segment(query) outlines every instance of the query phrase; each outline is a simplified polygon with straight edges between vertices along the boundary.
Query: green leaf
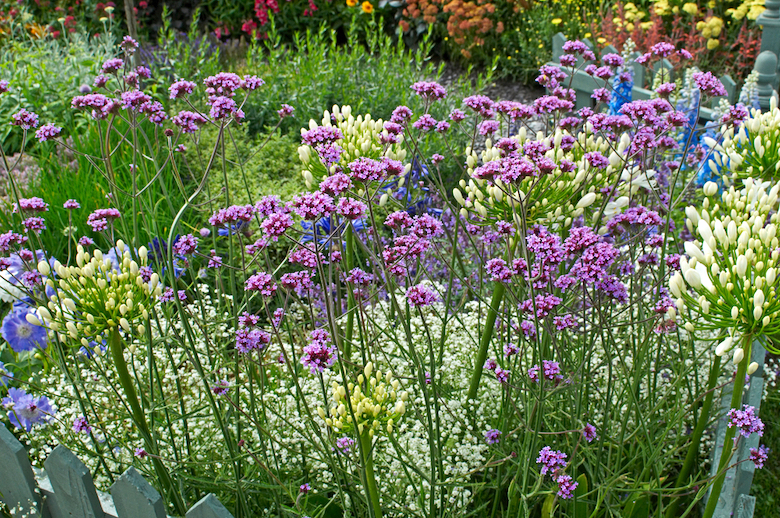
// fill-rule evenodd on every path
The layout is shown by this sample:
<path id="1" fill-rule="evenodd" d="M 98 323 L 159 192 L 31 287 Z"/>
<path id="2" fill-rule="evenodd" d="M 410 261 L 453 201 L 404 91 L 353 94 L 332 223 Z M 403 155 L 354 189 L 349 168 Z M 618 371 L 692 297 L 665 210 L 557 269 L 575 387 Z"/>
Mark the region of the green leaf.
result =
<path id="1" fill-rule="evenodd" d="M 555 502 L 556 494 L 552 493 L 547 496 L 544 502 L 542 509 L 542 518 L 552 518 L 555 510 Z"/>
<path id="2" fill-rule="evenodd" d="M 589 515 L 589 511 L 587 503 L 585 500 L 585 496 L 589 489 L 587 478 L 585 474 L 581 474 L 577 479 L 578 485 L 574 492 L 575 498 L 575 505 L 574 514 L 575 518 L 587 518 Z"/>

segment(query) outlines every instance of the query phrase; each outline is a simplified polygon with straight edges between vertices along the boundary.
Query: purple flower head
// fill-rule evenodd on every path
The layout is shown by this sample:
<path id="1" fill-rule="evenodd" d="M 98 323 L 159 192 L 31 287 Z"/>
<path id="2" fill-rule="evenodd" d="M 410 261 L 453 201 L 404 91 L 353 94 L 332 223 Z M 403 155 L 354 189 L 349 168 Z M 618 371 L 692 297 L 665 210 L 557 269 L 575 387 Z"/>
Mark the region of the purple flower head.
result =
<path id="1" fill-rule="evenodd" d="M 581 54 L 589 50 L 589 47 L 583 42 L 579 40 L 570 40 L 565 42 L 562 48 L 563 51 L 568 54 Z"/>
<path id="2" fill-rule="evenodd" d="M 310 492 L 311 490 L 311 486 L 307 483 L 300 485 L 299 492 L 302 494 L 306 494 Z"/>
<path id="3" fill-rule="evenodd" d="M 256 76 L 245 76 L 241 82 L 241 88 L 247 91 L 253 91 L 257 89 L 265 84 L 264 80 Z"/>
<path id="4" fill-rule="evenodd" d="M 12 387 L 8 389 L 8 396 L 2 399 L 2 404 L 7 412 L 8 420 L 18 429 L 24 429 L 29 433 L 34 425 L 44 425 L 48 423 L 56 411 L 46 396 L 36 398 L 24 390 L 19 388 Z"/>
<path id="5" fill-rule="evenodd" d="M 753 462 L 757 470 L 763 468 L 764 464 L 768 457 L 770 450 L 769 448 L 762 444 L 757 448 L 750 448 L 750 453 L 749 460 Z"/>
<path id="6" fill-rule="evenodd" d="M 279 212 L 280 213 L 273 213 L 261 222 L 260 226 L 266 236 L 270 236 L 273 240 L 277 240 L 279 236 L 283 235 L 294 224 L 293 220 L 288 214 Z"/>
<path id="7" fill-rule="evenodd" d="M 333 203 L 333 199 L 328 195 L 318 191 L 297 195 L 293 199 L 292 205 L 299 216 L 308 221 L 316 221 L 324 217 L 331 215 L 336 209 Z"/>
<path id="8" fill-rule="evenodd" d="M 94 245 L 94 240 L 93 240 L 87 236 L 83 236 L 79 239 L 78 243 L 84 247 L 90 246 Z"/>
<path id="9" fill-rule="evenodd" d="M 693 79 L 696 87 L 705 94 L 714 97 L 726 96 L 727 94 L 725 88 L 718 78 L 714 76 L 711 72 L 695 72 L 693 75 Z"/>
<path id="10" fill-rule="evenodd" d="M 566 474 L 560 474 L 554 478 L 555 482 L 559 484 L 559 490 L 556 494 L 563 499 L 570 499 L 574 496 L 574 491 L 578 485 L 578 482 L 574 481 L 570 475 Z"/>
<path id="11" fill-rule="evenodd" d="M 193 92 L 196 86 L 194 82 L 182 80 L 175 82 L 169 87 L 169 94 L 170 99 L 178 99 Z"/>
<path id="12" fill-rule="evenodd" d="M 566 454 L 560 451 L 552 450 L 549 446 L 545 446 L 539 453 L 536 463 L 542 465 L 540 472 L 542 476 L 548 473 L 552 474 L 559 469 L 565 468 L 567 464 L 566 460 L 567 456 Z"/>
<path id="13" fill-rule="evenodd" d="M 46 229 L 45 220 L 40 217 L 31 217 L 22 221 L 26 233 L 29 233 L 31 231 L 40 234 Z"/>
<path id="14" fill-rule="evenodd" d="M 519 353 L 519 348 L 516 344 L 512 343 L 509 343 L 504 346 L 504 353 L 506 357 L 509 357 L 515 355 Z"/>
<path id="15" fill-rule="evenodd" d="M 502 367 L 497 367 L 494 372 L 497 380 L 499 383 L 504 384 L 508 383 L 510 374 L 509 370 L 501 368 Z"/>
<path id="16" fill-rule="evenodd" d="M 221 72 L 214 76 L 209 76 L 204 80 L 204 84 L 207 88 L 206 91 L 210 96 L 217 97 L 223 96 L 231 98 L 236 90 L 242 87 L 242 81 L 238 75 L 233 73 Z"/>
<path id="17" fill-rule="evenodd" d="M 410 304 L 416 307 L 428 306 L 439 300 L 438 295 L 428 284 L 419 284 L 409 288 L 406 293 L 406 297 Z"/>
<path id="18" fill-rule="evenodd" d="M 597 438 L 597 432 L 595 426 L 589 423 L 587 423 L 582 430 L 582 435 L 585 440 L 590 443 Z"/>
<path id="19" fill-rule="evenodd" d="M 93 86 L 96 88 L 100 88 L 105 87 L 109 79 L 107 76 L 100 74 L 96 76 L 93 82 Z M 87 94 L 91 92 L 81 91 L 81 88 L 79 92 Z"/>
<path id="20" fill-rule="evenodd" d="M 331 367 L 337 360 L 338 354 L 336 347 L 331 344 L 331 340 L 329 334 L 323 329 L 317 329 L 311 333 L 312 342 L 303 348 L 303 354 L 301 357 L 301 362 L 304 366 L 309 368 L 311 373 L 322 372 L 327 368 Z"/>
<path id="21" fill-rule="evenodd" d="M 281 119 L 286 118 L 292 116 L 294 112 L 294 108 L 291 106 L 287 104 L 282 104 L 279 110 L 277 110 L 277 114 Z"/>
<path id="22" fill-rule="evenodd" d="M 49 205 L 42 199 L 38 197 L 32 197 L 30 198 L 20 198 L 18 204 L 13 204 L 13 212 L 15 213 L 19 212 L 26 213 L 39 213 L 49 211 Z"/>
<path id="23" fill-rule="evenodd" d="M 446 133 L 450 128 L 450 123 L 446 121 L 439 121 L 436 126 L 435 130 L 439 133 Z"/>
<path id="24" fill-rule="evenodd" d="M 578 324 L 576 317 L 571 314 L 566 314 L 566 315 L 554 317 L 553 322 L 557 330 L 563 330 L 572 328 L 576 328 Z"/>
<path id="25" fill-rule="evenodd" d="M 427 100 L 433 101 L 441 99 L 446 96 L 446 89 L 441 85 L 435 82 L 422 81 L 414 83 L 411 87 L 417 95 Z"/>
<path id="26" fill-rule="evenodd" d="M 224 120 L 233 117 L 238 121 L 244 118 L 244 112 L 238 108 L 238 106 L 235 101 L 231 97 L 223 96 L 211 98 L 211 109 L 209 113 L 210 117 L 217 120 Z"/>
<path id="27" fill-rule="evenodd" d="M 43 349 L 47 347 L 47 333 L 45 328 L 29 323 L 26 318 L 31 311 L 23 308 L 19 308 L 9 312 L 5 317 L 0 328 L 0 334 L 3 338 L 10 346 L 12 350 L 18 353 L 26 351 L 33 351 L 37 349 Z M 36 274 L 39 272 L 32 272 Z"/>
<path id="28" fill-rule="evenodd" d="M 134 449 L 134 456 L 141 459 L 145 458 L 149 455 L 148 454 L 144 448 L 139 447 Z"/>
<path id="29" fill-rule="evenodd" d="M 269 297 L 273 296 L 277 289 L 277 285 L 274 283 L 273 278 L 270 274 L 264 272 L 260 272 L 248 278 L 245 284 L 245 290 L 250 291 L 259 291 L 264 297 Z"/>
<path id="30" fill-rule="evenodd" d="M 181 256 L 191 255 L 194 254 L 197 248 L 198 240 L 195 236 L 191 234 L 186 235 L 182 236 L 175 242 L 173 246 L 173 250 L 174 254 Z"/>
<path id="31" fill-rule="evenodd" d="M 613 67 L 619 67 L 623 65 L 624 61 L 622 57 L 619 54 L 609 53 L 602 56 L 602 61 L 605 65 Z"/>
<path id="32" fill-rule="evenodd" d="M 341 455 L 347 455 L 351 452 L 351 448 L 355 445 L 355 440 L 348 437 L 343 437 L 336 440 L 336 446 L 335 451 Z"/>
<path id="33" fill-rule="evenodd" d="M 487 359 L 483 367 L 483 369 L 491 371 L 495 371 L 498 367 L 498 365 L 495 359 L 491 358 Z"/>
<path id="34" fill-rule="evenodd" d="M 383 162 L 365 157 L 361 157 L 350 163 L 348 167 L 352 179 L 366 183 L 372 181 L 379 181 L 387 174 L 387 165 Z"/>
<path id="35" fill-rule="evenodd" d="M 7 93 L 9 90 L 9 82 L 6 80 L 0 80 L 0 94 Z"/>
<path id="36" fill-rule="evenodd" d="M 417 129 L 424 132 L 430 131 L 436 128 L 438 122 L 429 114 L 423 114 L 418 120 L 414 122 L 412 126 Z"/>
<path id="37" fill-rule="evenodd" d="M 139 47 L 138 42 L 130 36 L 125 36 L 119 46 L 127 53 L 130 54 L 134 53 Z"/>
<path id="38" fill-rule="evenodd" d="M 763 435 L 764 425 L 760 418 L 757 416 L 755 407 L 744 404 L 742 409 L 731 409 L 728 413 L 729 420 L 728 427 L 736 427 L 743 437 L 748 438 L 752 433 L 756 433 L 759 437 Z"/>
<path id="39" fill-rule="evenodd" d="M 250 329 L 246 328 L 241 328 L 236 331 L 236 340 L 235 347 L 236 351 L 242 354 L 246 354 L 252 351 L 261 351 L 271 342 L 271 335 L 267 332 L 261 329 L 255 328 Z"/>
<path id="40" fill-rule="evenodd" d="M 391 116 L 390 121 L 396 124 L 402 125 L 411 119 L 413 113 L 411 109 L 405 106 L 401 105 L 394 109 Z"/>
<path id="41" fill-rule="evenodd" d="M 217 381 L 211 388 L 213 393 L 218 396 L 226 396 L 229 392 L 231 386 L 228 380 L 224 379 Z"/>
<path id="42" fill-rule="evenodd" d="M 87 217 L 87 224 L 89 224 L 95 232 L 106 230 L 109 222 L 115 220 L 121 216 L 120 212 L 114 208 L 109 208 L 105 209 L 97 209 Z"/>
<path id="43" fill-rule="evenodd" d="M 500 125 L 499 121 L 491 120 L 487 120 L 480 123 L 478 127 L 479 134 L 485 136 L 489 136 L 493 134 L 499 130 Z"/>
<path id="44" fill-rule="evenodd" d="M 22 129 L 27 130 L 34 128 L 38 126 L 38 115 L 23 109 L 13 115 L 11 124 L 13 125 L 20 126 Z"/>
<path id="45" fill-rule="evenodd" d="M 43 126 L 37 130 L 36 134 L 36 138 L 41 142 L 49 141 L 55 138 L 60 135 L 62 128 L 50 123 Z"/>
<path id="46" fill-rule="evenodd" d="M 497 429 L 491 429 L 486 431 L 484 435 L 486 443 L 490 445 L 497 444 L 500 440 L 502 432 Z"/>
<path id="47" fill-rule="evenodd" d="M 450 114 L 449 117 L 453 122 L 459 122 L 465 119 L 466 117 L 465 113 L 462 110 L 458 109 L 453 109 Z"/>
<path id="48" fill-rule="evenodd" d="M 9 382 L 10 382 L 14 375 L 13 372 L 9 371 L 5 366 L 3 362 L 0 362 L 0 387 L 7 387 Z"/>
<path id="49" fill-rule="evenodd" d="M 76 418 L 73 423 L 72 428 L 74 432 L 79 433 L 90 434 L 92 430 L 91 426 L 90 426 L 86 417 L 82 415 Z"/>
<path id="50" fill-rule="evenodd" d="M 315 147 L 319 144 L 332 144 L 337 140 L 341 140 L 344 138 L 342 132 L 337 127 L 329 126 L 319 126 L 315 128 L 307 131 L 302 131 L 301 139 L 303 143 Z"/>
<path id="51" fill-rule="evenodd" d="M 494 109 L 494 102 L 489 97 L 482 95 L 474 95 L 463 99 L 463 103 L 468 107 L 485 118 L 491 118 L 494 114 L 493 107 Z"/>
<path id="52" fill-rule="evenodd" d="M 102 72 L 107 74 L 116 72 L 124 66 L 124 61 L 119 58 L 112 58 L 105 61 L 102 66 Z"/>
<path id="53" fill-rule="evenodd" d="M 609 160 L 603 155 L 599 152 L 589 152 L 585 154 L 585 158 L 590 165 L 595 168 L 601 170 L 605 169 L 609 164 Z"/>

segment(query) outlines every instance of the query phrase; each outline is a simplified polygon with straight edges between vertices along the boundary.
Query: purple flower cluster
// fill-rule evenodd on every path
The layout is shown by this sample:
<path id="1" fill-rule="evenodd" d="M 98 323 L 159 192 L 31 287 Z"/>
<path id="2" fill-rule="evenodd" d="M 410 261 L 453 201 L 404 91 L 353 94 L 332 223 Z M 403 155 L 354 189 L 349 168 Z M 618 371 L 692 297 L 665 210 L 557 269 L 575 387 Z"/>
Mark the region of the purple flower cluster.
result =
<path id="1" fill-rule="evenodd" d="M 409 288 L 406 293 L 406 297 L 410 304 L 416 307 L 428 306 L 439 300 L 438 294 L 428 284 L 419 284 Z"/>
<path id="2" fill-rule="evenodd" d="M 22 129 L 27 130 L 34 128 L 38 126 L 38 115 L 32 112 L 23 109 L 13 115 L 11 124 L 13 125 L 20 126 Z"/>
<path id="3" fill-rule="evenodd" d="M 311 373 L 322 372 L 327 368 L 331 367 L 337 360 L 337 349 L 331 342 L 330 334 L 323 329 L 316 329 L 311 334 L 311 342 L 303 348 L 303 353 L 301 357 L 301 362 L 304 366 L 309 368 Z"/>
<path id="4" fill-rule="evenodd" d="M 763 435 L 764 428 L 764 424 L 757 415 L 755 407 L 744 404 L 742 409 L 731 409 L 728 413 L 729 420 L 728 427 L 736 427 L 743 437 L 748 438 L 752 433 L 756 433 L 759 437 Z"/>
<path id="5" fill-rule="evenodd" d="M 559 486 L 558 496 L 564 499 L 571 499 L 578 484 L 571 477 L 563 472 L 567 465 L 567 455 L 560 451 L 554 451 L 549 446 L 545 446 L 540 452 L 536 462 L 542 465 L 540 471 L 541 475 L 550 474 L 554 480 Z"/>
<path id="6" fill-rule="evenodd" d="M 422 81 L 414 83 L 411 87 L 415 92 L 416 94 L 424 99 L 431 101 L 440 100 L 446 96 L 446 90 L 441 84 L 434 82 Z"/>
<path id="7" fill-rule="evenodd" d="M 484 435 L 486 443 L 490 445 L 496 444 L 500 442 L 500 440 L 502 433 L 499 429 L 491 429 L 486 431 Z"/>
<path id="8" fill-rule="evenodd" d="M 12 387 L 8 389 L 8 396 L 2 399 L 2 404 L 6 411 L 9 422 L 14 425 L 17 429 L 24 429 L 29 433 L 34 425 L 44 425 L 50 422 L 56 412 L 46 396 L 35 397 L 24 390 L 24 389 Z"/>
<path id="9" fill-rule="evenodd" d="M 245 290 L 250 291 L 259 291 L 264 297 L 269 297 L 273 296 L 277 289 L 277 285 L 275 283 L 272 276 L 269 274 L 264 272 L 260 272 L 248 278 L 245 284 Z"/>
<path id="10" fill-rule="evenodd" d="M 95 232 L 103 231 L 107 229 L 110 222 L 122 216 L 117 208 L 107 208 L 105 209 L 97 209 L 87 217 L 87 224 L 89 224 Z"/>

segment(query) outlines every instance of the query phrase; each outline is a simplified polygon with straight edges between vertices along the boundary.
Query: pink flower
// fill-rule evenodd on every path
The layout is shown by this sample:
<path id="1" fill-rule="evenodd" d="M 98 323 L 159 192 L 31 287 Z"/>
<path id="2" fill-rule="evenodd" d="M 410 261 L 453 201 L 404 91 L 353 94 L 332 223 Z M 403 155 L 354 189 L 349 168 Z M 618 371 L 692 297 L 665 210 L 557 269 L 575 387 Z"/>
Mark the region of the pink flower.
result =
<path id="1" fill-rule="evenodd" d="M 335 211 L 340 215 L 348 219 L 352 220 L 360 218 L 365 214 L 368 209 L 368 207 L 361 201 L 349 198 L 341 198 Z"/>
<path id="2" fill-rule="evenodd" d="M 53 124 L 49 123 L 41 127 L 36 133 L 36 137 L 40 142 L 44 142 L 56 138 L 61 132 L 62 128 L 58 127 Z"/>
<path id="3" fill-rule="evenodd" d="M 416 307 L 429 306 L 438 300 L 438 296 L 434 290 L 427 284 L 419 284 L 409 288 L 406 293 L 406 297 L 410 304 Z"/>
<path id="4" fill-rule="evenodd" d="M 264 297 L 269 297 L 273 296 L 277 289 L 277 285 L 274 283 L 273 278 L 269 273 L 261 272 L 250 277 L 245 284 L 245 290 L 250 291 L 259 291 Z"/>

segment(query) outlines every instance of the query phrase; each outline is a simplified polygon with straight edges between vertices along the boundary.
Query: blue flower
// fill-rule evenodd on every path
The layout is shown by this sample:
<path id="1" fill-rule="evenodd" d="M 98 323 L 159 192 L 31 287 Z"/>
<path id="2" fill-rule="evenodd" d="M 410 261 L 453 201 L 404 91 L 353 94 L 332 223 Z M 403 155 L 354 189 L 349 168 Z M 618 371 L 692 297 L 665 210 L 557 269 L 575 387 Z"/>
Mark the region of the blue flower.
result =
<path id="1" fill-rule="evenodd" d="M 18 429 L 24 428 L 28 432 L 31 430 L 33 425 L 44 425 L 48 423 L 53 415 L 57 411 L 51 405 L 47 397 L 43 396 L 37 398 L 27 393 L 22 389 L 12 387 L 8 389 L 8 397 L 5 397 L 2 401 L 3 406 L 7 411 L 9 421 Z"/>
<path id="2" fill-rule="evenodd" d="M 6 369 L 4 363 L 0 361 L 0 387 L 6 387 L 13 377 L 14 375 L 13 373 Z"/>
<path id="3" fill-rule="evenodd" d="M 230 229 L 230 234 L 234 235 L 247 229 L 249 225 L 248 221 L 240 220 L 235 224 L 229 225 Z M 217 232 L 221 236 L 228 236 L 228 228 L 219 228 Z"/>
<path id="4" fill-rule="evenodd" d="M 622 73 L 616 74 L 613 80 L 613 88 L 608 106 L 609 108 L 609 115 L 618 115 L 621 107 L 632 100 L 632 90 L 634 85 L 633 74 L 633 68 L 629 66 L 624 71 L 622 68 L 618 71 Z M 627 75 L 631 78 L 626 81 L 621 81 L 621 76 Z"/>
<path id="5" fill-rule="evenodd" d="M 304 232 L 301 238 L 302 243 L 310 242 L 316 239 L 317 243 L 324 246 L 329 246 L 334 232 L 339 231 L 342 236 L 346 228 L 343 218 L 338 218 L 334 224 L 331 217 L 325 217 L 313 223 L 305 220 L 301 221 Z M 353 231 L 359 232 L 365 229 L 365 225 L 362 219 L 352 221 Z"/>
<path id="6" fill-rule="evenodd" d="M 14 351 L 18 353 L 47 347 L 47 333 L 44 327 L 33 325 L 26 321 L 26 315 L 33 311 L 18 307 L 13 310 L 4 318 L 0 332 L 2 336 L 8 343 Z"/>

